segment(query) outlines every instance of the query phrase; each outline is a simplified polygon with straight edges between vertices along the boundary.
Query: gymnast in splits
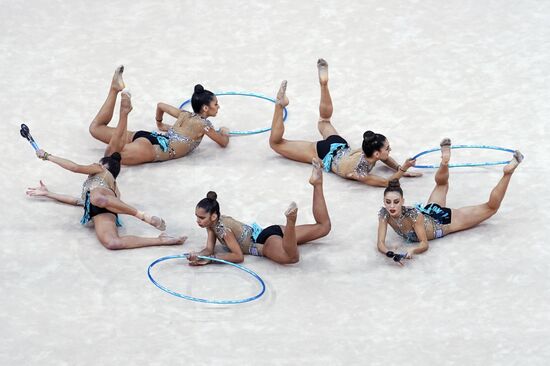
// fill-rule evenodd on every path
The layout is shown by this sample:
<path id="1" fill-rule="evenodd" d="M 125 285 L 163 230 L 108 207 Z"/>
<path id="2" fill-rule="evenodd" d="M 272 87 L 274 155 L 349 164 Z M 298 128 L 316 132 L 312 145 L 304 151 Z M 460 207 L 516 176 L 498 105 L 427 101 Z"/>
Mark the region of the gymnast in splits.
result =
<path id="1" fill-rule="evenodd" d="M 451 155 L 451 140 L 446 138 L 441 141 L 441 163 L 435 175 L 435 181 L 436 185 L 429 198 L 426 206 L 408 207 L 404 205 L 403 192 L 397 180 L 391 182 L 384 192 L 384 205 L 379 212 L 379 218 L 377 246 L 379 251 L 400 264 L 403 258 L 410 259 L 413 255 L 428 251 L 428 241 L 459 231 L 466 230 L 478 225 L 492 216 L 497 212 L 503 200 L 512 175 L 523 159 L 523 155 L 519 151 L 515 151 L 512 159 L 503 169 L 503 176 L 491 192 L 488 201 L 482 204 L 454 209 L 446 208 L 446 198 L 449 187 L 449 163 Z M 389 250 L 385 242 L 388 224 L 398 234 L 409 242 L 419 243 L 407 246 L 406 252 L 400 254 L 394 253 L 395 249 Z"/>
<path id="2" fill-rule="evenodd" d="M 238 221 L 229 216 L 221 215 L 216 193 L 208 192 L 207 197 L 201 200 L 198 204 L 195 211 L 198 226 L 206 228 L 208 234 L 206 247 L 198 253 L 191 253 L 188 258 L 191 265 L 202 265 L 211 263 L 211 261 L 198 258 L 197 255 L 209 256 L 240 264 L 244 259 L 244 254 L 266 257 L 280 264 L 290 264 L 299 262 L 299 245 L 324 237 L 331 231 L 331 224 L 323 193 L 322 178 L 322 162 L 316 158 L 312 160 L 313 170 L 309 183 L 313 186 L 313 215 L 316 221 L 314 224 L 296 225 L 298 207 L 293 201 L 285 212 L 286 220 L 286 225 L 273 225 L 263 229 L 256 224 L 248 225 Z M 215 248 L 216 240 L 219 240 L 226 252 L 215 254 Z"/>
<path id="3" fill-rule="evenodd" d="M 228 128 L 222 127 L 218 133 L 207 118 L 216 116 L 219 109 L 217 98 L 213 93 L 205 89 L 200 85 L 196 85 L 191 100 L 194 113 L 184 111 L 164 103 L 158 103 L 156 111 L 157 128 L 166 134 L 146 131 L 127 131 L 125 138 L 126 143 L 121 153 L 123 165 L 135 165 L 150 162 L 164 161 L 182 157 L 192 152 L 201 142 L 205 134 L 222 147 L 226 147 L 229 142 Z M 108 126 L 114 112 L 117 96 L 125 87 L 122 75 L 125 67 L 119 66 L 115 71 L 109 90 L 107 98 L 98 113 L 89 126 L 89 131 L 94 138 L 108 144 L 116 128 Z M 165 113 L 176 119 L 172 126 L 163 122 Z"/>
<path id="4" fill-rule="evenodd" d="M 291 160 L 308 163 L 316 156 L 323 160 L 325 171 L 331 171 L 342 177 L 359 181 L 372 186 L 387 187 L 389 180 L 398 179 L 404 176 L 411 177 L 421 176 L 421 173 L 408 173 L 407 170 L 416 162 L 409 158 L 401 165 L 397 164 L 395 160 L 389 156 L 391 149 L 388 141 L 385 136 L 371 131 L 366 131 L 363 136 L 362 149 L 351 149 L 346 140 L 339 135 L 331 122 L 333 110 L 332 100 L 328 88 L 328 63 L 320 58 L 317 63 L 321 94 L 319 110 L 320 116 L 318 123 L 318 129 L 324 139 L 316 142 L 287 140 L 283 138 L 284 133 L 283 110 L 289 103 L 286 93 L 287 82 L 283 81 L 277 94 L 277 100 L 273 117 L 269 142 L 272 149 L 279 154 Z M 370 173 L 379 160 L 396 172 L 388 178 L 381 177 Z"/>
<path id="5" fill-rule="evenodd" d="M 41 180 L 39 187 L 27 189 L 27 196 L 41 196 L 67 204 L 78 206 L 84 206 L 84 214 L 81 221 L 82 225 L 92 220 L 99 241 L 108 249 L 128 249 L 149 246 L 182 244 L 186 240 L 186 236 L 172 237 L 162 233 L 157 237 L 149 238 L 134 236 L 119 236 L 117 226 L 120 226 L 118 219 L 118 214 L 124 214 L 133 216 L 153 226 L 161 231 L 165 230 L 165 222 L 160 217 L 152 216 L 138 210 L 120 199 L 120 194 L 116 182 L 116 178 L 120 171 L 121 155 L 117 152 L 124 148 L 125 143 L 127 119 L 132 107 L 129 93 L 123 92 L 121 97 L 120 120 L 107 147 L 103 158 L 97 163 L 86 165 L 77 164 L 69 160 L 48 153 L 43 150 L 37 150 L 37 157 L 52 162 L 71 172 L 89 175 L 83 185 L 81 197 L 75 197 L 68 195 L 51 192 Z"/>

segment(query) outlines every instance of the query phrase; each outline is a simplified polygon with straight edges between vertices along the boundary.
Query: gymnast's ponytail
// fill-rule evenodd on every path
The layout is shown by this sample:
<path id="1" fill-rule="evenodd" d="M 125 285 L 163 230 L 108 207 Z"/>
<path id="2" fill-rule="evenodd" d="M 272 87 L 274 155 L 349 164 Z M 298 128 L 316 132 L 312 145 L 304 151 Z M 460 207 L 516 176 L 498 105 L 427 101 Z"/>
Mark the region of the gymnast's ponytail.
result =
<path id="1" fill-rule="evenodd" d="M 217 200 L 217 194 L 213 191 L 209 191 L 206 196 L 206 198 L 204 198 L 197 204 L 197 208 L 201 208 L 205 210 L 208 214 L 213 214 L 215 213 L 218 217 L 219 219 L 220 215 L 220 209 L 219 204 Z"/>
<path id="2" fill-rule="evenodd" d="M 121 167 L 121 157 L 120 153 L 116 152 L 108 156 L 103 157 L 100 161 L 101 164 L 103 164 L 107 165 L 107 169 L 113 176 L 115 178 L 117 177 L 120 171 Z"/>
<path id="3" fill-rule="evenodd" d="M 203 105 L 209 105 L 214 98 L 214 94 L 210 91 L 204 89 L 202 85 L 198 84 L 194 86 L 194 92 L 191 98 L 191 102 L 192 108 L 195 113 L 200 113 Z"/>
<path id="4" fill-rule="evenodd" d="M 373 152 L 380 151 L 383 147 L 386 141 L 386 137 L 384 135 L 375 133 L 369 130 L 364 133 L 363 138 L 362 149 L 366 157 L 369 158 L 375 153 Z"/>

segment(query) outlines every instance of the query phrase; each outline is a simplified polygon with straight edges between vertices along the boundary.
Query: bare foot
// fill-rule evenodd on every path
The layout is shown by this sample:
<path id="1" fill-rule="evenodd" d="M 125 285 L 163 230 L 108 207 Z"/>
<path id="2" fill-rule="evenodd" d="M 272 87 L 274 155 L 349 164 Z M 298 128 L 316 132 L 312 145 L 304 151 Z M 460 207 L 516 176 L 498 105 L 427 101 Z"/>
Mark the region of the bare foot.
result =
<path id="1" fill-rule="evenodd" d="M 327 85 L 328 83 L 328 64 L 325 59 L 320 58 L 317 62 L 318 73 L 319 77 L 319 81 L 321 85 Z"/>
<path id="2" fill-rule="evenodd" d="M 129 90 L 128 89 L 124 89 L 121 94 L 121 99 L 120 112 L 122 113 L 129 114 L 133 108 L 132 106 L 131 99 L 131 94 Z"/>
<path id="3" fill-rule="evenodd" d="M 151 225 L 161 231 L 165 231 L 166 227 L 165 221 L 161 218 L 156 216 L 152 216 L 144 212 L 138 211 L 136 217 L 145 222 Z"/>
<path id="4" fill-rule="evenodd" d="M 169 245 L 178 245 L 182 244 L 187 240 L 187 236 L 173 237 L 164 233 L 162 233 L 157 237 L 161 240 L 162 244 Z"/>
<path id="5" fill-rule="evenodd" d="M 323 164 L 322 160 L 316 157 L 312 159 L 312 165 L 313 167 L 312 174 L 309 180 L 309 183 L 314 186 L 320 184 L 322 184 L 323 180 Z"/>
<path id="6" fill-rule="evenodd" d="M 125 87 L 124 80 L 123 82 L 122 74 L 124 70 L 124 67 L 125 66 L 121 65 L 116 68 L 116 69 L 112 79 L 111 88 L 117 91 L 118 92 L 122 91 Z"/>
<path id="7" fill-rule="evenodd" d="M 295 222 L 297 218 L 297 212 L 298 210 L 297 205 L 295 202 L 291 202 L 285 213 L 284 213 L 287 218 L 287 221 Z"/>
<path id="8" fill-rule="evenodd" d="M 288 81 L 284 80 L 282 82 L 276 98 L 276 103 L 280 105 L 284 108 L 285 107 L 289 104 L 289 101 L 286 95 L 287 82 Z"/>
<path id="9" fill-rule="evenodd" d="M 512 174 L 515 170 L 518 165 L 523 161 L 524 157 L 524 155 L 518 150 L 516 150 L 513 155 L 513 157 L 511 161 L 505 166 L 504 165 L 503 172 L 506 174 Z"/>
<path id="10" fill-rule="evenodd" d="M 451 140 L 448 138 L 443 138 L 441 142 L 440 141 L 441 153 L 441 164 L 446 165 L 448 165 L 451 155 Z"/>

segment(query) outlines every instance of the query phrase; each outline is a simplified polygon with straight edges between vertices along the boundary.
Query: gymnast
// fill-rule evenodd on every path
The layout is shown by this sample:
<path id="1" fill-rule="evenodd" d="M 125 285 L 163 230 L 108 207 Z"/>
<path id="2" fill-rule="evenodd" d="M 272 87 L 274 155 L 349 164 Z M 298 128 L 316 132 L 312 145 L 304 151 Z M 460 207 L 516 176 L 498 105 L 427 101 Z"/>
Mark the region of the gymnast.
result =
<path id="1" fill-rule="evenodd" d="M 406 171 L 416 162 L 409 158 L 401 165 L 397 164 L 395 160 L 389 156 L 391 149 L 388 141 L 385 136 L 371 131 L 366 131 L 363 136 L 362 149 L 351 149 L 346 140 L 339 135 L 331 122 L 333 107 L 328 87 L 328 63 L 323 59 L 319 59 L 317 63 L 319 80 L 321 89 L 321 96 L 319 109 L 320 115 L 318 123 L 318 129 L 324 139 L 316 142 L 304 141 L 294 141 L 284 139 L 283 109 L 290 103 L 286 95 L 287 80 L 283 81 L 277 94 L 277 100 L 273 117 L 269 143 L 272 149 L 279 154 L 291 160 L 308 163 L 315 157 L 322 159 L 325 171 L 332 171 L 342 177 L 359 181 L 372 186 L 386 187 L 389 181 L 403 176 L 412 177 L 419 177 L 422 173 L 411 173 Z M 371 171 L 379 160 L 396 172 L 387 179 L 373 174 Z"/>
<path id="2" fill-rule="evenodd" d="M 299 259 L 298 245 L 306 243 L 326 236 L 331 231 L 331 224 L 323 193 L 322 178 L 322 162 L 316 157 L 312 161 L 313 171 L 309 182 L 313 187 L 313 214 L 316 224 L 296 225 L 297 211 L 296 203 L 292 202 L 285 213 L 286 219 L 286 225 L 273 225 L 263 229 L 256 224 L 248 225 L 240 222 L 229 216 L 221 215 L 216 193 L 211 191 L 197 205 L 195 212 L 198 226 L 206 228 L 208 234 L 206 247 L 198 253 L 190 253 L 188 259 L 191 265 L 203 265 L 215 262 L 198 258 L 197 256 L 209 256 L 240 264 L 244 259 L 244 254 L 266 257 L 280 264 L 298 263 Z M 225 250 L 224 253 L 214 254 L 216 240 L 219 240 Z"/>
<path id="3" fill-rule="evenodd" d="M 126 143 L 121 153 L 123 165 L 135 165 L 150 162 L 164 161 L 182 157 L 193 151 L 201 142 L 205 134 L 222 147 L 226 147 L 229 142 L 229 130 L 223 126 L 218 132 L 207 118 L 216 116 L 219 109 L 217 98 L 213 93 L 205 89 L 200 85 L 196 85 L 191 100 L 194 113 L 180 110 L 173 106 L 163 103 L 157 103 L 156 116 L 157 128 L 167 134 L 145 131 L 127 131 L 126 137 Z M 94 138 L 108 144 L 116 128 L 107 126 L 112 118 L 118 93 L 122 91 L 125 87 L 122 75 L 125 67 L 119 66 L 115 71 L 107 97 L 98 113 L 89 126 L 89 131 Z M 172 126 L 163 122 L 164 113 L 177 119 Z"/>
<path id="4" fill-rule="evenodd" d="M 441 141 L 441 163 L 435 175 L 435 181 L 436 185 L 429 198 L 426 206 L 406 207 L 404 203 L 403 193 L 398 180 L 391 181 L 389 185 L 384 192 L 384 205 L 379 212 L 379 218 L 377 248 L 380 252 L 400 264 L 402 259 L 411 259 L 413 255 L 428 251 L 428 241 L 442 237 L 448 234 L 472 228 L 494 215 L 498 210 L 504 197 L 512 175 L 516 168 L 523 159 L 523 155 L 519 151 L 515 151 L 512 159 L 503 169 L 503 176 L 491 192 L 489 199 L 486 203 L 454 209 L 446 208 L 446 198 L 449 187 L 449 162 L 451 155 L 451 140 L 446 138 Z M 408 249 L 402 254 L 395 253 L 393 247 L 390 251 L 385 243 L 388 224 L 398 234 L 410 242 L 415 242 L 419 244 L 408 245 Z"/>
<path id="5" fill-rule="evenodd" d="M 48 153 L 41 149 L 36 152 L 39 158 L 52 162 L 67 170 L 77 173 L 89 175 L 83 185 L 81 197 L 75 197 L 68 195 L 51 192 L 41 180 L 39 187 L 29 188 L 26 192 L 28 196 L 42 196 L 63 203 L 78 206 L 84 206 L 84 214 L 81 221 L 82 225 L 92 220 L 99 241 L 108 249 L 128 249 L 149 246 L 182 244 L 186 240 L 186 236 L 172 237 L 163 233 L 155 238 L 148 238 L 133 236 L 118 236 L 117 227 L 121 225 L 118 220 L 118 214 L 125 214 L 134 216 L 162 231 L 166 229 L 164 220 L 156 216 L 152 216 L 140 211 L 121 200 L 120 195 L 116 182 L 116 178 L 120 171 L 121 156 L 116 150 L 123 149 L 125 144 L 126 128 L 128 115 L 132 108 L 130 94 L 125 91 L 121 96 L 120 119 L 116 129 L 114 129 L 111 140 L 105 151 L 105 156 L 96 163 L 88 165 L 80 165 L 66 159 Z"/>

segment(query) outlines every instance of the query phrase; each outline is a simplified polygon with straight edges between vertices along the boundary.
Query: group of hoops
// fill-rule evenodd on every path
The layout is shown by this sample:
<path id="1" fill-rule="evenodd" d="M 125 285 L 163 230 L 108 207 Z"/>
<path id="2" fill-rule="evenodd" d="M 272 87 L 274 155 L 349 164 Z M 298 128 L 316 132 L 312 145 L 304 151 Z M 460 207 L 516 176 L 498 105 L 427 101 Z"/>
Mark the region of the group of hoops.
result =
<path id="1" fill-rule="evenodd" d="M 364 133 L 361 148 L 353 149 L 337 132 L 331 121 L 333 107 L 328 85 L 328 63 L 320 58 L 317 63 L 321 94 L 317 127 L 323 139 L 317 142 L 288 140 L 284 138 L 284 115 L 289 101 L 286 94 L 287 82 L 283 81 L 277 93 L 269 140 L 272 150 L 287 158 L 312 165 L 312 174 L 309 180 L 313 190 L 312 209 L 315 223 L 296 226 L 298 208 L 293 201 L 285 212 L 286 222 L 282 225 L 263 227 L 256 223 L 243 223 L 229 216 L 222 215 L 216 193 L 211 191 L 197 204 L 195 212 L 197 225 L 207 230 L 207 242 L 204 250 L 186 255 L 190 265 L 202 265 L 226 261 L 234 263 L 242 262 L 245 254 L 263 256 L 283 265 L 299 262 L 299 245 L 324 237 L 331 231 L 331 223 L 323 192 L 323 170 L 373 186 L 384 187 L 383 205 L 378 214 L 379 219 L 377 246 L 380 252 L 399 264 L 428 249 L 428 241 L 454 232 L 472 228 L 496 213 L 504 197 L 513 172 L 524 157 L 519 151 L 514 151 L 512 159 L 503 167 L 503 175 L 491 192 L 488 201 L 478 205 L 456 208 L 446 208 L 446 197 L 449 187 L 449 167 L 452 147 L 450 139 L 445 138 L 440 142 L 441 160 L 435 175 L 435 186 L 425 205 L 405 206 L 403 193 L 398 180 L 403 177 L 418 177 L 422 174 L 408 171 L 416 162 L 412 157 L 399 164 L 390 156 L 391 146 L 386 136 L 370 131 Z M 20 131 L 34 146 L 38 157 L 56 164 L 69 171 L 87 175 L 80 197 L 51 192 L 41 180 L 38 187 L 27 189 L 27 195 L 46 197 L 63 203 L 84 206 L 83 224 L 92 221 L 99 241 L 108 249 L 127 249 L 147 246 L 184 244 L 185 236 L 175 237 L 162 233 L 157 237 L 119 236 L 117 228 L 119 214 L 131 215 L 164 232 L 166 225 L 160 216 L 150 215 L 121 200 L 116 181 L 121 165 L 133 165 L 181 158 L 192 152 L 206 135 L 222 147 L 226 147 L 231 139 L 228 128 L 215 129 L 208 118 L 216 116 L 219 108 L 216 95 L 197 84 L 191 99 L 192 113 L 164 103 L 158 103 L 156 111 L 156 123 L 158 131 L 128 131 L 128 114 L 132 111 L 131 94 L 126 90 L 122 75 L 125 67 L 121 66 L 116 69 L 105 101 L 89 127 L 90 134 L 107 145 L 104 155 L 97 163 L 82 165 L 39 149 L 26 126 Z M 391 247 L 385 241 L 388 225 L 407 241 L 408 245 Z M 389 177 L 381 177 L 371 172 L 379 160 L 395 172 Z M 120 112 L 117 127 L 110 127 L 119 93 L 120 97 Z M 215 246 L 218 240 L 225 250 L 216 252 Z M 165 122 L 166 114 L 176 120 L 170 124 Z"/>

